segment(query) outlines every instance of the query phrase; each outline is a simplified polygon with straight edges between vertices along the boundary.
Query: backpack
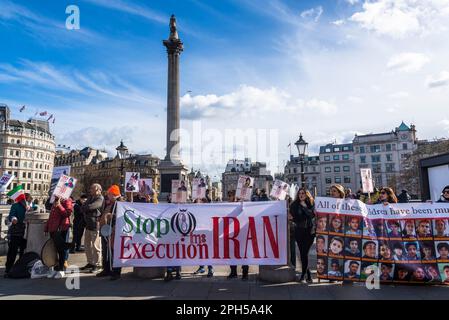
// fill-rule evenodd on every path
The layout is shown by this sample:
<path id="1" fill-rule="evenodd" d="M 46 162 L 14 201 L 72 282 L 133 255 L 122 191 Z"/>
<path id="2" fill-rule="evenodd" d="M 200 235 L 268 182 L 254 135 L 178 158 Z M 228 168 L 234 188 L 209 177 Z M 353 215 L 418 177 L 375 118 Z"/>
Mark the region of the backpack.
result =
<path id="1" fill-rule="evenodd" d="M 9 278 L 18 279 L 30 278 L 31 276 L 31 270 L 35 263 L 36 262 L 40 260 L 40 255 L 34 252 L 29 252 L 24 254 L 23 254 L 11 269 L 8 275 Z"/>

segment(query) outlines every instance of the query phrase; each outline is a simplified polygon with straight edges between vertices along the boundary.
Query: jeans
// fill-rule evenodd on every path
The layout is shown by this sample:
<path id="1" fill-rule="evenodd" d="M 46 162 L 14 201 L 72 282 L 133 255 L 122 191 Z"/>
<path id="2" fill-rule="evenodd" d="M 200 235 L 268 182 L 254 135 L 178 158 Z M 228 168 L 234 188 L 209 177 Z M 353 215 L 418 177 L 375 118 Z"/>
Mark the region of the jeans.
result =
<path id="1" fill-rule="evenodd" d="M 305 273 L 308 269 L 308 257 L 309 251 L 313 243 L 315 236 L 316 235 L 311 234 L 311 228 L 296 228 L 295 231 L 295 239 L 299 248 L 302 268 L 302 273 Z"/>
<path id="2" fill-rule="evenodd" d="M 84 221 L 82 220 L 76 220 L 74 221 L 73 230 L 73 244 L 75 249 L 80 249 L 81 245 L 82 238 L 84 233 L 85 225 Z"/>
<path id="3" fill-rule="evenodd" d="M 64 271 L 64 263 L 66 260 L 66 254 L 67 248 L 66 239 L 68 231 L 62 231 L 58 232 L 52 232 L 50 233 L 50 237 L 54 240 L 58 254 L 58 266 L 54 268 L 57 271 Z"/>
<path id="4" fill-rule="evenodd" d="M 104 271 L 112 274 L 113 275 L 120 275 L 121 273 L 121 268 L 111 268 L 113 260 L 113 251 L 112 247 L 109 253 L 108 251 L 109 246 L 107 238 L 101 236 L 102 252 L 102 263 L 103 269 Z"/>
<path id="5" fill-rule="evenodd" d="M 17 253 L 19 253 L 19 259 L 23 255 L 26 248 L 27 240 L 22 237 L 13 236 L 9 239 L 8 243 L 8 247 L 7 260 L 5 266 L 5 272 L 8 273 L 14 264 L 16 259 Z"/>

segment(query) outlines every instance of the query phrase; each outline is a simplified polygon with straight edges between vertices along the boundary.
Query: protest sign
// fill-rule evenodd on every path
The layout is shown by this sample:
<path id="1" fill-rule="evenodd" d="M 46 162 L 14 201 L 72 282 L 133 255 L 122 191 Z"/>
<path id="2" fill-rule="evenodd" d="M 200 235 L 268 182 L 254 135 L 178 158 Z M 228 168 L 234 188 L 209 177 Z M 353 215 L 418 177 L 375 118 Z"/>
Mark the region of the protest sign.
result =
<path id="1" fill-rule="evenodd" d="M 207 188 L 204 178 L 194 178 L 192 184 L 193 182 L 192 189 L 192 198 L 193 200 L 198 199 L 204 199 L 206 196 L 206 190 Z"/>
<path id="2" fill-rule="evenodd" d="M 69 199 L 76 185 L 77 179 L 74 178 L 69 176 L 63 175 L 62 175 L 59 180 L 53 193 L 51 198 L 53 199 L 56 197 L 63 199 Z"/>
<path id="3" fill-rule="evenodd" d="M 172 181 L 171 202 L 176 203 L 186 203 L 187 201 L 187 189 L 185 181 L 181 180 L 172 180 Z"/>
<path id="4" fill-rule="evenodd" d="M 149 204 L 117 202 L 117 215 L 114 244 L 114 267 L 129 267 L 133 266 L 144 267 L 161 266 L 226 265 L 285 265 L 287 261 L 287 217 L 285 201 L 272 201 L 268 202 L 230 203 L 198 204 L 160 204 L 156 206 L 149 206 Z"/>
<path id="5" fill-rule="evenodd" d="M 281 200 L 285 200 L 285 199 L 289 192 L 289 185 L 286 183 L 280 180 L 275 180 L 273 187 L 269 196 L 275 199 Z"/>
<path id="6" fill-rule="evenodd" d="M 373 184 L 372 173 L 370 168 L 361 168 L 361 174 L 362 188 L 364 193 L 373 193 Z"/>
<path id="7" fill-rule="evenodd" d="M 0 177 L 0 192 L 6 192 L 6 190 L 12 181 L 14 180 L 15 176 L 11 174 L 6 173 L 2 173 L 4 174 Z"/>
<path id="8" fill-rule="evenodd" d="M 139 179 L 139 183 L 138 181 L 139 187 L 139 194 L 143 197 L 147 196 L 152 194 L 152 179 Z"/>
<path id="9" fill-rule="evenodd" d="M 131 192 L 131 193 L 135 192 L 139 192 L 139 185 L 140 173 L 138 172 L 126 172 L 125 177 L 126 184 L 125 185 L 125 192 Z"/>
<path id="10" fill-rule="evenodd" d="M 250 201 L 251 199 L 252 194 L 253 190 L 254 178 L 247 176 L 239 176 L 236 193 L 236 198 L 243 201 Z"/>
<path id="11" fill-rule="evenodd" d="M 379 271 L 380 282 L 391 283 L 431 283 L 436 284 L 449 283 L 449 203 L 419 203 L 367 205 L 357 200 L 326 198 L 316 198 L 315 207 L 317 212 L 316 245 L 318 278 L 337 280 L 365 281 L 375 270 Z"/>

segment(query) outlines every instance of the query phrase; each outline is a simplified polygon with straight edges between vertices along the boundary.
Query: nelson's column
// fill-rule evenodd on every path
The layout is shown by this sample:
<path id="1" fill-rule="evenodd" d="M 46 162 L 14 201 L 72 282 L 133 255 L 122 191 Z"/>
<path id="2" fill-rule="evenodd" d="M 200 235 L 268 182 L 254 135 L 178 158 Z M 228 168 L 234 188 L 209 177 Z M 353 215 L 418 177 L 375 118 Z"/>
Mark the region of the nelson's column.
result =
<path id="1" fill-rule="evenodd" d="M 178 35 L 175 16 L 172 15 L 170 21 L 170 34 L 169 39 L 163 41 L 163 45 L 167 48 L 168 58 L 168 76 L 167 99 L 167 125 L 166 148 L 166 154 L 165 159 L 160 162 L 159 169 L 161 177 L 161 183 L 160 198 L 163 202 L 171 191 L 171 181 L 176 179 L 185 180 L 188 172 L 188 168 L 182 164 L 180 154 L 180 99 L 179 94 L 180 90 L 179 79 L 180 79 L 179 64 L 180 55 L 183 50 L 183 44 Z"/>

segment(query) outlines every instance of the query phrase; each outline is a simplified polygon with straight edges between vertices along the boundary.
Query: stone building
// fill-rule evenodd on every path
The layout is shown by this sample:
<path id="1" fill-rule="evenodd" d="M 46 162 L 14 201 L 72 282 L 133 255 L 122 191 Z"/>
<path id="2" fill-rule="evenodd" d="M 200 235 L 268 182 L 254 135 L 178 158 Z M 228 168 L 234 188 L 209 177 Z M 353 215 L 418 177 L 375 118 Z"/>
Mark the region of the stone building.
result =
<path id="1" fill-rule="evenodd" d="M 266 190 L 268 195 L 273 185 L 273 178 L 270 172 L 266 167 L 266 163 L 260 162 L 251 162 L 251 159 L 245 157 L 245 160 L 237 160 L 235 159 L 229 160 L 224 173 L 222 173 L 222 196 L 223 200 L 226 200 L 228 191 L 237 189 L 237 185 L 239 176 L 244 175 L 250 176 L 254 178 L 254 182 L 253 191 L 257 188 Z"/>
<path id="2" fill-rule="evenodd" d="M 55 155 L 55 137 L 51 134 L 48 122 L 39 120 L 31 119 L 27 122 L 10 119 L 10 111 L 8 105 L 0 105 L 0 175 L 6 172 L 13 174 L 16 177 L 7 190 L 10 190 L 18 185 L 23 185 L 25 192 L 29 193 L 40 203 L 44 203 L 48 196 Z"/>
<path id="3" fill-rule="evenodd" d="M 416 135 L 416 130 L 414 125 L 408 126 L 403 121 L 400 126 L 390 132 L 364 135 L 356 135 L 353 141 L 355 170 L 358 189 L 361 185 L 360 168 L 371 168 L 372 172 L 374 185 L 379 188 L 385 186 L 392 187 L 397 194 L 403 189 L 407 189 L 407 185 L 401 180 L 401 174 L 404 170 L 404 162 L 410 154 L 411 154 L 417 149 L 418 141 Z"/>
<path id="4" fill-rule="evenodd" d="M 312 195 L 322 195 L 322 190 L 320 170 L 320 156 L 307 156 L 307 154 L 304 158 L 304 171 L 305 185 L 312 193 Z M 284 169 L 284 173 L 281 180 L 290 184 L 296 184 L 300 186 L 302 185 L 301 174 L 301 166 L 300 157 L 291 155 L 289 160 L 286 164 Z"/>

